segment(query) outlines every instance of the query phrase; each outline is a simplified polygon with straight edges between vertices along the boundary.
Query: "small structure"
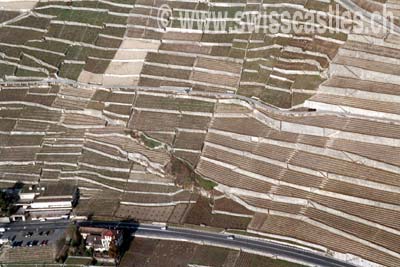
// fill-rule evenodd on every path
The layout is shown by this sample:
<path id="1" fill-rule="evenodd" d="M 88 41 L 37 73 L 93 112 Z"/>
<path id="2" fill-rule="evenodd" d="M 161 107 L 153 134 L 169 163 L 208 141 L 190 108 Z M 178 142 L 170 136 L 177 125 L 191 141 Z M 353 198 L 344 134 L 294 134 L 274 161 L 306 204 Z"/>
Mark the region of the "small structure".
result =
<path id="1" fill-rule="evenodd" d="M 19 197 L 19 203 L 29 203 L 33 201 L 36 196 L 40 194 L 40 188 L 36 185 L 32 185 L 24 184 L 18 193 Z"/>
<path id="2" fill-rule="evenodd" d="M 19 207 L 15 213 L 10 216 L 10 220 L 13 221 L 25 221 L 26 219 L 26 215 L 25 217 L 26 211 L 27 210 L 23 207 Z"/>

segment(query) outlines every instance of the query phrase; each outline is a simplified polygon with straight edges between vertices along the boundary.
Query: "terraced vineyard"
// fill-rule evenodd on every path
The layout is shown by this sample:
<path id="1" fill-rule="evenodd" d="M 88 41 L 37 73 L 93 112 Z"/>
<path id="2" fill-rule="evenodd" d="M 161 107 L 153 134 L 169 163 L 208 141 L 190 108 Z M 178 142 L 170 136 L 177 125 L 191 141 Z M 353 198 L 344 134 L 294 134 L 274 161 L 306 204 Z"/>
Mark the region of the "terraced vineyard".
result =
<path id="1" fill-rule="evenodd" d="M 27 83 L 19 86 L 3 86 L 0 92 L 2 145 L 1 153 L 2 179 L 4 183 L 19 180 L 25 183 L 50 182 L 68 182 L 77 184 L 83 194 L 75 213 L 80 214 L 93 214 L 96 218 L 115 217 L 153 221 L 186 222 L 247 230 L 272 237 L 290 237 L 292 241 L 314 244 L 333 251 L 352 254 L 387 266 L 395 266 L 398 261 L 399 217 L 398 203 L 399 195 L 399 124 L 346 115 L 302 112 L 283 112 L 233 97 L 213 97 L 194 92 L 168 93 L 158 90 L 122 90 L 88 87 L 75 88 L 67 85 L 36 85 Z M 202 178 L 215 182 L 212 203 L 180 187 L 168 170 L 171 154 L 189 163 Z M 158 145 L 152 149 L 144 146 L 143 139 L 136 137 L 144 133 L 147 139 L 156 139 Z"/>
<path id="2" fill-rule="evenodd" d="M 329 12 L 329 1 L 306 0 L 281 2 L 268 0 L 250 1 L 212 1 L 206 2 L 162 1 L 105 1 L 61 1 L 39 2 L 30 13 L 8 13 L 0 28 L 2 61 L 1 62 L 1 78 L 5 80 L 40 79 L 54 76 L 85 82 L 108 85 L 173 86 L 191 87 L 195 90 L 218 92 L 235 92 L 247 96 L 255 96 L 273 105 L 286 108 L 300 104 L 314 94 L 320 83 L 327 79 L 327 68 L 341 46 L 347 38 L 348 29 L 338 27 L 326 34 L 314 34 L 286 32 L 271 32 L 267 25 L 260 27 L 255 32 L 255 27 L 247 16 L 258 12 L 263 17 L 278 12 L 301 12 L 304 17 L 311 14 L 320 13 L 326 17 L 333 16 Z M 192 14 L 196 12 L 208 12 L 212 14 L 223 10 L 224 19 L 220 30 L 206 27 L 212 18 L 202 17 L 191 30 L 181 29 L 186 25 L 182 14 Z M 163 4 L 168 4 L 171 9 L 171 17 L 157 18 L 158 13 Z M 163 18 L 169 22 L 167 29 L 160 29 L 159 25 Z M 242 18 L 235 18 L 235 12 L 242 12 Z M 313 25 L 318 28 L 324 25 Z M 293 24 L 298 22 L 288 21 Z"/>
<path id="3" fill-rule="evenodd" d="M 194 200 L 191 193 L 174 185 L 174 178 L 166 174 L 164 169 L 171 158 L 164 149 L 154 151 L 147 148 L 131 135 L 135 134 L 126 127 L 135 97 L 135 92 L 127 91 L 94 90 L 86 88 L 74 88 L 66 86 L 26 86 L 22 87 L 3 87 L 0 93 L 1 107 L 1 175 L 3 183 L 11 183 L 17 179 L 26 184 L 62 182 L 75 183 L 81 190 L 80 204 L 76 211 L 77 215 L 89 215 L 94 211 L 94 216 L 103 217 L 117 216 L 123 218 L 135 218 L 145 220 L 163 221 L 172 216 L 179 223 L 184 212 Z M 168 213 L 163 206 L 168 206 Z"/>
<path id="4" fill-rule="evenodd" d="M 134 239 L 133 244 L 124 256 L 121 262 L 120 266 L 124 267 L 143 266 L 157 266 L 166 264 L 169 266 L 185 266 L 194 264 L 202 266 L 228 266 L 243 267 L 248 266 L 271 267 L 302 267 L 302 265 L 278 260 L 275 260 L 265 257 L 240 251 L 231 250 L 224 248 L 214 247 L 175 241 L 142 239 L 138 237 Z M 181 252 L 182 257 L 175 257 Z"/>
<path id="5" fill-rule="evenodd" d="M 73 183 L 80 188 L 81 196 L 74 215 L 91 215 L 96 219 L 132 219 L 183 224 L 199 224 L 243 231 L 313 249 L 365 266 L 397 266 L 400 261 L 400 116 L 399 103 L 400 37 L 394 33 L 377 33 L 358 32 L 353 28 L 336 27 L 333 34 L 321 34 L 256 32 L 252 24 L 233 15 L 238 11 L 245 14 L 300 11 L 306 14 L 317 13 L 330 16 L 329 4 L 340 3 L 340 15 L 348 8 L 368 13 L 386 8 L 393 12 L 397 25 L 400 8 L 396 1 L 239 0 L 187 1 L 112 1 L 37 2 L 30 12 L 1 11 L 0 38 L 0 76 L 3 81 L 0 87 L 0 187 L 7 187 L 18 181 L 28 184 L 47 183 Z M 200 28 L 185 32 L 179 12 L 208 12 L 226 10 L 226 30 L 208 32 L 204 23 L 214 18 L 200 18 Z M 169 4 L 172 13 L 164 21 L 156 16 L 164 4 Z M 239 32 L 230 30 L 239 25 L 245 28 Z M 158 27 L 167 21 L 167 28 Z M 338 21 L 347 19 L 339 15 Z"/>
<path id="6" fill-rule="evenodd" d="M 338 112 L 346 112 L 354 114 L 370 116 L 385 119 L 400 120 L 399 114 L 398 103 L 400 81 L 399 77 L 400 73 L 400 49 L 398 36 L 394 35 L 389 35 L 385 38 L 380 35 L 354 34 L 350 34 L 348 39 L 344 45 L 340 48 L 338 54 L 332 62 L 329 70 L 330 74 L 330 78 L 324 83 L 320 87 L 316 94 L 310 99 L 306 101 L 306 106 L 322 110 L 326 110 Z"/>

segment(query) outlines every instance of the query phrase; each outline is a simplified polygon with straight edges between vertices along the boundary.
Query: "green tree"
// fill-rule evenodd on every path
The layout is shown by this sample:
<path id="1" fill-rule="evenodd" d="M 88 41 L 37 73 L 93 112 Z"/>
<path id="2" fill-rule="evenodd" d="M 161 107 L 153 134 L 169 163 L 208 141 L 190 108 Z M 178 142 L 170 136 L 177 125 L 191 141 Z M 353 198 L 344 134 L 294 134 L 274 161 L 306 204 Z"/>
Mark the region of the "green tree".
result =
<path id="1" fill-rule="evenodd" d="M 1 211 L 6 211 L 6 210 L 8 207 L 7 203 L 5 199 L 5 193 L 4 191 L 0 191 L 0 207 Z"/>
<path id="2" fill-rule="evenodd" d="M 18 193 L 13 190 L 8 190 L 6 191 L 0 191 L 0 205 L 1 213 L 8 215 L 8 216 L 11 215 L 14 205 L 19 199 Z"/>
<path id="3" fill-rule="evenodd" d="M 76 225 L 71 224 L 68 228 L 66 234 L 66 238 L 69 242 L 70 241 L 72 246 L 77 247 L 81 244 L 82 240 L 82 237 Z"/>

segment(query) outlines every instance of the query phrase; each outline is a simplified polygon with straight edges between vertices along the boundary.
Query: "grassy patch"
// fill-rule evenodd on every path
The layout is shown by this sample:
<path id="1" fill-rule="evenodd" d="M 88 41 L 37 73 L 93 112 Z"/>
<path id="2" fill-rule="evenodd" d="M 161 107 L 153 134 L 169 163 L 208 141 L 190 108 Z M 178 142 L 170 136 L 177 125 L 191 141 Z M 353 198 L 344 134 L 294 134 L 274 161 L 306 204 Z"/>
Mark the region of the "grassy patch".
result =
<path id="1" fill-rule="evenodd" d="M 208 191 L 210 191 L 215 187 L 218 185 L 218 184 L 210 180 L 205 179 L 199 175 L 196 174 L 195 176 L 195 180 L 198 186 L 199 186 L 204 189 Z"/>
<path id="2" fill-rule="evenodd" d="M 148 137 L 144 134 L 141 134 L 140 137 L 143 142 L 144 142 L 145 146 L 149 147 L 150 148 L 155 148 L 161 146 L 162 144 L 154 139 Z"/>

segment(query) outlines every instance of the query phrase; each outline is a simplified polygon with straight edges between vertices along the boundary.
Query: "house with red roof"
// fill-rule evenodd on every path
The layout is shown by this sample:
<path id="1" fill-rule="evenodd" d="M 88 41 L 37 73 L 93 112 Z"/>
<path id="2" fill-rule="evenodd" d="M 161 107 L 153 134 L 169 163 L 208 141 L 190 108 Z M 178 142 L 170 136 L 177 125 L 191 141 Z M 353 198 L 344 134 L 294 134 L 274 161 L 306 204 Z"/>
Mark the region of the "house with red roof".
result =
<path id="1" fill-rule="evenodd" d="M 123 236 L 122 231 L 118 230 L 113 230 L 104 228 L 90 227 L 80 227 L 79 231 L 84 239 L 87 249 L 93 248 L 94 252 L 102 252 L 109 251 L 112 241 L 117 248 L 121 246 L 123 242 Z"/>

